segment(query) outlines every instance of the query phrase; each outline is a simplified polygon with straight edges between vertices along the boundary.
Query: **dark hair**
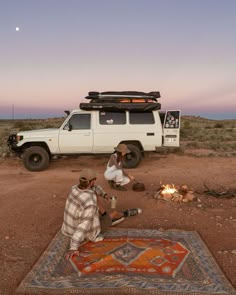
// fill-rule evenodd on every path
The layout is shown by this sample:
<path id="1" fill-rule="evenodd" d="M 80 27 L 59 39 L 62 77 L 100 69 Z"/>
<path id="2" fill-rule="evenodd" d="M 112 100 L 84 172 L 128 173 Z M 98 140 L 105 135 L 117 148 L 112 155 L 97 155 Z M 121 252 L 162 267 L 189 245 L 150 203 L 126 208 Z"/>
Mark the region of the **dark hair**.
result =
<path id="1" fill-rule="evenodd" d="M 117 161 L 118 163 L 122 161 L 122 153 L 118 151 L 115 151 L 115 152 L 117 155 Z"/>

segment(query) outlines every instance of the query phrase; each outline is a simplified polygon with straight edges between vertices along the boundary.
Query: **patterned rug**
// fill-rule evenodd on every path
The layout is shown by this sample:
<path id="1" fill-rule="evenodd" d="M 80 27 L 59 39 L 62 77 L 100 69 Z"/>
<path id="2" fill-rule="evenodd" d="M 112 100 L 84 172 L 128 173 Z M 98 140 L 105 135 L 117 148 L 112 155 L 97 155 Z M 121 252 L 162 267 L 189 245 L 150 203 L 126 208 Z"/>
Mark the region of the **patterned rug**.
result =
<path id="1" fill-rule="evenodd" d="M 21 283 L 16 292 L 20 293 L 43 294 L 141 294 L 183 295 L 187 294 L 194 295 L 220 295 L 236 295 L 236 291 L 226 279 L 200 237 L 196 232 L 172 230 L 167 231 L 130 229 L 114 229 L 107 232 L 103 241 L 95 243 L 88 242 L 81 246 L 79 257 L 74 256 L 69 262 L 65 261 L 63 256 L 69 245 L 69 239 L 65 237 L 59 232 L 31 271 Z"/>

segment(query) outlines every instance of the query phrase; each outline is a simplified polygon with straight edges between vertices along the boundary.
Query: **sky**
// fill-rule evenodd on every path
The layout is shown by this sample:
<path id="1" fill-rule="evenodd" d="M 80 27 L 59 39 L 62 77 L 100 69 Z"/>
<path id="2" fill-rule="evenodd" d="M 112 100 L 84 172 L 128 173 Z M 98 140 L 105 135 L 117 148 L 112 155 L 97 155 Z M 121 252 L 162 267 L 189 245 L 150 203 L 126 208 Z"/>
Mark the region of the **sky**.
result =
<path id="1" fill-rule="evenodd" d="M 162 110 L 181 110 L 183 115 L 194 115 L 214 119 L 236 119 L 236 0 L 0 0 L 0 119 L 63 117 L 64 111 L 78 108 L 81 101 L 85 101 L 85 97 L 89 91 L 160 91 Z"/>

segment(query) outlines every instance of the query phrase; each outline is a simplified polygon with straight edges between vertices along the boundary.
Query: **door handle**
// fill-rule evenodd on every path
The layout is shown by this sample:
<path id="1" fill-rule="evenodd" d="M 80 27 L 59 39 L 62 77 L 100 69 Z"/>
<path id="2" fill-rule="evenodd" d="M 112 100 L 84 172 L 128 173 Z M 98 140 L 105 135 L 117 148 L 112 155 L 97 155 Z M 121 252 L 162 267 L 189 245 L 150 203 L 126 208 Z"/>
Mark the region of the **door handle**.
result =
<path id="1" fill-rule="evenodd" d="M 156 134 L 154 133 L 146 133 L 147 136 L 154 136 Z"/>

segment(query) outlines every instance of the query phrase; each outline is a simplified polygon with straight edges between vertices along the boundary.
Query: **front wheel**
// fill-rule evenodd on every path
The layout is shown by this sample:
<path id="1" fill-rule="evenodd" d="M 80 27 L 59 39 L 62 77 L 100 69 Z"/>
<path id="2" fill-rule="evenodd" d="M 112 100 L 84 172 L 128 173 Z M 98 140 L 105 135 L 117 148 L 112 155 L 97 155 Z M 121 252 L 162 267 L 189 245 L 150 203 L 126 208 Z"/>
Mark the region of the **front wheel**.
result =
<path id="1" fill-rule="evenodd" d="M 137 167 L 140 162 L 141 162 L 142 156 L 140 149 L 135 145 L 131 144 L 127 144 L 127 146 L 130 151 L 130 153 L 126 154 L 123 160 L 123 164 L 124 168 L 133 168 Z"/>
<path id="2" fill-rule="evenodd" d="M 31 171 L 41 171 L 47 169 L 49 165 L 49 155 L 47 151 L 43 148 L 38 146 L 33 146 L 31 147 L 26 149 L 24 153 L 23 152 L 23 157 L 22 157 L 25 168 L 26 168 Z"/>

